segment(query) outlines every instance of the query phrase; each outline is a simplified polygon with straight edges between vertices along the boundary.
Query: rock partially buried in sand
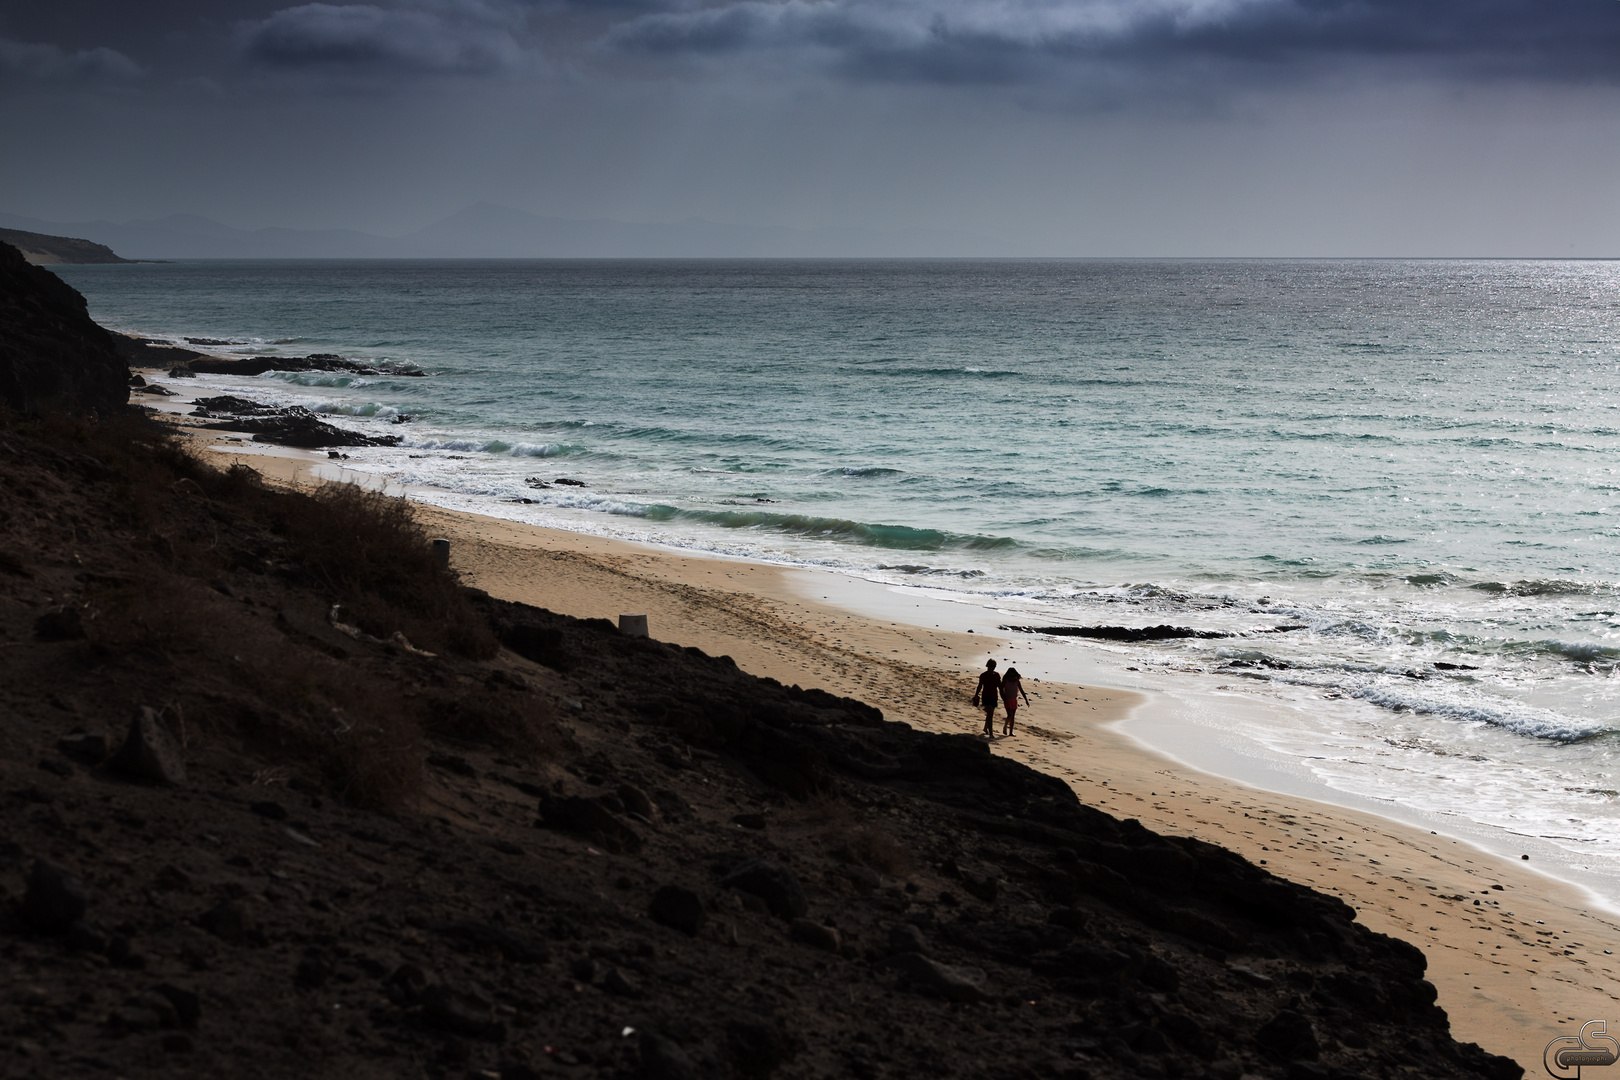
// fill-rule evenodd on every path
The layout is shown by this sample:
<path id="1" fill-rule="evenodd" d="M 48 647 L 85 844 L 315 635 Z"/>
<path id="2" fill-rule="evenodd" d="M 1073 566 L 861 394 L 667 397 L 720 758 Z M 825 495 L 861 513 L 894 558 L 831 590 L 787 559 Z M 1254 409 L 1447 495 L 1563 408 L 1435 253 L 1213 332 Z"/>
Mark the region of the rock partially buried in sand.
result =
<path id="1" fill-rule="evenodd" d="M 109 763 L 112 768 L 129 776 L 169 785 L 182 785 L 186 780 L 186 771 L 179 746 L 162 724 L 159 713 L 150 707 L 141 707 L 133 719 L 124 743 Z"/>
<path id="2" fill-rule="evenodd" d="M 56 934 L 65 932 L 83 917 L 87 909 L 88 900 L 85 889 L 65 870 L 41 859 L 36 861 L 31 872 L 21 910 L 22 917 L 35 929 L 43 933 Z"/>

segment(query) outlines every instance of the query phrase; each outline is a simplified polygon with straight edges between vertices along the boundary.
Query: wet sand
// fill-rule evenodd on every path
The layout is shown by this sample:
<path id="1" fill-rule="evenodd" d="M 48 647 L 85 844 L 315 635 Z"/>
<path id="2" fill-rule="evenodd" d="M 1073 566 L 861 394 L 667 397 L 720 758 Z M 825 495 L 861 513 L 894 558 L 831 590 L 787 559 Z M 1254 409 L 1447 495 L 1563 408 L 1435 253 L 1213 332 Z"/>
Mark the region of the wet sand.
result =
<path id="1" fill-rule="evenodd" d="M 1025 671 L 1033 705 L 1021 713 L 1017 736 L 995 740 L 996 751 L 1067 779 L 1083 800 L 1166 833 L 1194 836 L 1232 849 L 1279 875 L 1344 898 L 1365 925 L 1419 945 L 1456 1037 L 1510 1057 L 1537 1074 L 1547 1040 L 1578 1031 L 1580 1023 L 1620 1013 L 1613 987 L 1620 948 L 1620 921 L 1594 906 L 1586 892 L 1447 836 L 1433 834 L 1365 812 L 1269 792 L 1170 761 L 1115 728 L 1133 709 L 1152 709 L 1153 700 L 1134 692 L 1037 680 Z M 705 557 L 423 506 L 420 514 L 429 531 L 452 540 L 452 564 L 467 582 L 499 596 L 581 618 L 647 614 L 653 637 L 731 657 L 748 672 L 856 697 L 882 708 L 887 717 L 939 732 L 982 731 L 982 714 L 968 702 L 985 655 L 1016 655 L 1011 644 L 987 635 L 872 618 L 833 603 L 835 575 Z M 242 457 L 274 479 L 308 478 L 325 470 L 320 456 Z"/>

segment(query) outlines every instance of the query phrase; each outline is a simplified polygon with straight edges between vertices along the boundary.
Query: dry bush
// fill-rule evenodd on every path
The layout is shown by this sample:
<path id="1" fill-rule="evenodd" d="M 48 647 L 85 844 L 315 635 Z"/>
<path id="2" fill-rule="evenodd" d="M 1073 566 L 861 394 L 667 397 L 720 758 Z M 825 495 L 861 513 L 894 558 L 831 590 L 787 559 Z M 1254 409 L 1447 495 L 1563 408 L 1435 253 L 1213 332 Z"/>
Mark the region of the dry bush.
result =
<path id="1" fill-rule="evenodd" d="M 908 850 L 890 833 L 880 826 L 871 824 L 844 824 L 828 830 L 826 838 L 836 857 L 846 862 L 854 863 L 891 877 L 907 877 L 913 868 L 914 862 Z"/>
<path id="2" fill-rule="evenodd" d="M 413 805 L 423 789 L 423 726 L 393 681 L 360 666 L 316 655 L 283 641 L 267 641 L 239 657 L 238 681 L 255 695 L 238 724 L 250 741 L 279 759 L 300 760 L 319 774 L 325 787 L 336 795 L 358 806 L 397 810 Z M 256 704 L 275 702 L 275 711 L 265 711 Z"/>
<path id="3" fill-rule="evenodd" d="M 495 655 L 499 647 L 493 632 L 465 597 L 454 574 L 442 570 L 434 561 L 429 541 L 408 501 L 348 484 L 325 484 L 310 495 L 289 494 L 273 527 L 290 541 L 291 555 L 314 583 L 325 590 L 365 632 L 384 639 L 398 630 L 417 646 L 483 660 Z"/>

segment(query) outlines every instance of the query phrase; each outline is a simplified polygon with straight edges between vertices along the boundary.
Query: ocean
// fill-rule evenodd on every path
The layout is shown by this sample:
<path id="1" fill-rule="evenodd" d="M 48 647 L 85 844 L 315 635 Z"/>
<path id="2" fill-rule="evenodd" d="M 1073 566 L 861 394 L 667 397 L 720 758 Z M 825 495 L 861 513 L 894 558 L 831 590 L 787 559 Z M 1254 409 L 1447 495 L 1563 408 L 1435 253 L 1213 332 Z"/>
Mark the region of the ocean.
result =
<path id="1" fill-rule="evenodd" d="M 980 605 L 1009 625 L 1180 626 L 1229 636 L 1081 644 L 1143 679 L 1287 705 L 1227 724 L 1337 792 L 1552 845 L 1572 864 L 1620 882 L 1620 381 L 1620 263 L 1570 261 L 260 261 L 56 267 L 104 325 L 235 355 L 338 353 L 428 375 L 199 377 L 195 388 L 308 406 L 349 427 L 406 437 L 401 447 L 352 450 L 348 467 L 441 504 L 541 524 L 848 573 Z"/>

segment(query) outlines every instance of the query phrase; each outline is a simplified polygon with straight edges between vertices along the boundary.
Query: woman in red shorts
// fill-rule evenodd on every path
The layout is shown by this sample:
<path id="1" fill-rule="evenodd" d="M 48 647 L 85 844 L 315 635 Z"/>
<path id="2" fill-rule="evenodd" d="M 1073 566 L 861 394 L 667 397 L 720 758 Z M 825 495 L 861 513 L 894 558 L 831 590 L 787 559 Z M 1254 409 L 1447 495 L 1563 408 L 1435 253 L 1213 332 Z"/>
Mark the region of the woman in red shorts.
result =
<path id="1" fill-rule="evenodd" d="M 1021 678 L 1016 668 L 1009 667 L 1001 678 L 1000 691 L 1005 709 L 1005 717 L 1003 729 L 1003 736 L 1010 736 L 1014 734 L 1014 725 L 1019 695 L 1023 695 L 1024 704 L 1028 704 L 1028 698 L 1021 685 Z"/>

